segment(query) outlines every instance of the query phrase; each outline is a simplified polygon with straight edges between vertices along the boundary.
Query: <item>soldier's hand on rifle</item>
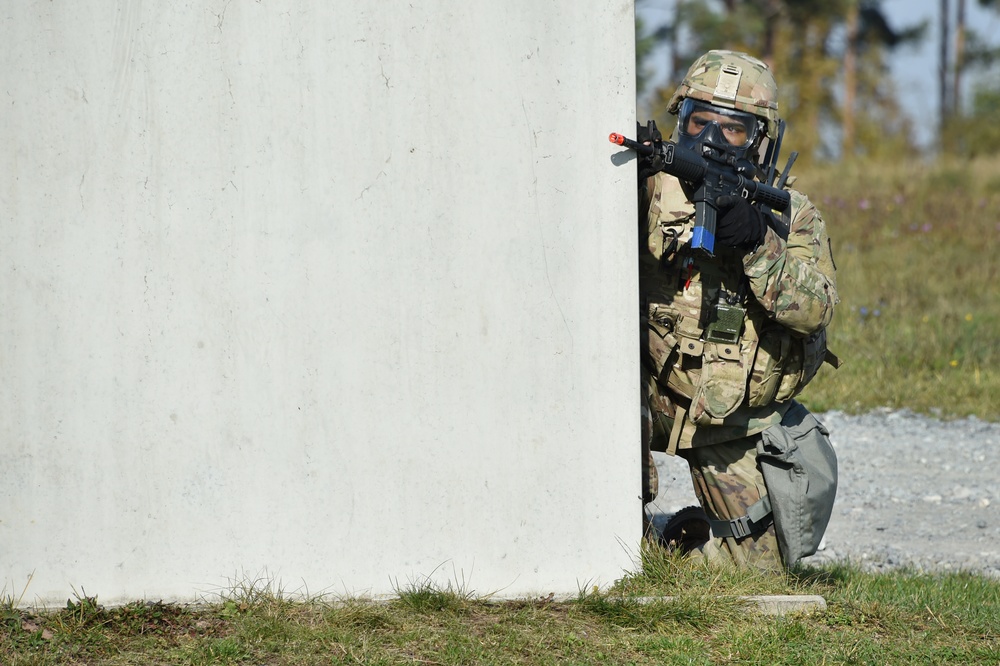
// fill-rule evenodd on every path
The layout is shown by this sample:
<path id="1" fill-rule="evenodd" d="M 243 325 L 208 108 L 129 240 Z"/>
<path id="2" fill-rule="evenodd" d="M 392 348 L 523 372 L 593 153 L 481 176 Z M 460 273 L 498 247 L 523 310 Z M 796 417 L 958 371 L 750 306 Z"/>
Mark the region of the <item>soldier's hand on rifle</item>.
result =
<path id="1" fill-rule="evenodd" d="M 654 151 L 653 155 L 640 157 L 638 163 L 638 177 L 640 183 L 661 170 L 664 165 L 662 156 Z M 645 127 L 637 123 L 636 140 L 640 143 L 650 145 L 654 145 L 662 142 L 662 135 L 656 126 L 655 121 L 649 121 Z"/>
<path id="2" fill-rule="evenodd" d="M 638 122 L 637 123 L 636 140 L 641 143 L 649 144 L 654 142 L 658 142 L 662 141 L 662 136 L 656 125 L 655 121 L 650 120 L 645 127 Z"/>
<path id="3" fill-rule="evenodd" d="M 754 250 L 763 242 L 767 228 L 767 214 L 752 205 L 743 197 L 736 195 L 724 195 L 717 198 L 715 202 L 719 217 L 717 222 L 716 237 L 717 242 L 726 246 L 750 251 Z"/>

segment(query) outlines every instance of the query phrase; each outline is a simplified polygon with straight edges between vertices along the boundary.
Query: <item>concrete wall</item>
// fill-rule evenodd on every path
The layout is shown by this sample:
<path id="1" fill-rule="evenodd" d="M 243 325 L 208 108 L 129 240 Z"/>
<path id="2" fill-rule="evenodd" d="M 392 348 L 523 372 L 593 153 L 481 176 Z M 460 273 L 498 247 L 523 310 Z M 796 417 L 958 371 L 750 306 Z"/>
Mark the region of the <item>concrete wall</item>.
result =
<path id="1" fill-rule="evenodd" d="M 634 167 L 613 165 L 607 132 L 629 128 L 634 116 L 633 6 L 630 0 L 511 0 L 496 3 L 317 0 L 73 0 L 0 0 L 0 543 L 2 592 L 30 603 L 59 603 L 81 586 L 104 601 L 198 598 L 244 578 L 273 577 L 286 589 L 379 595 L 426 576 L 508 596 L 576 591 L 583 582 L 609 583 L 629 567 L 640 536 Z"/>

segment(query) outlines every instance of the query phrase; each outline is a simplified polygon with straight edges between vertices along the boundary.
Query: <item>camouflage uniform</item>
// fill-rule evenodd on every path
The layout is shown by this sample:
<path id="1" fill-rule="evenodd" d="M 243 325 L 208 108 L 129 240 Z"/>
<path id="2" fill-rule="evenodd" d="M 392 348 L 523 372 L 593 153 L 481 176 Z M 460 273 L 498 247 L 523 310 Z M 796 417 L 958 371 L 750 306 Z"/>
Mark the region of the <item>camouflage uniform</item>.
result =
<path id="1" fill-rule="evenodd" d="M 762 243 L 752 251 L 718 246 L 714 257 L 690 248 L 695 211 L 677 178 L 659 172 L 644 184 L 640 209 L 640 270 L 644 399 L 643 409 L 645 448 L 682 456 L 690 463 L 696 494 L 711 519 L 737 520 L 767 492 L 756 458 L 761 431 L 780 422 L 797 394 L 814 375 L 825 355 L 825 327 L 830 323 L 837 298 L 834 265 L 824 220 L 805 195 L 791 190 L 791 205 L 777 226 L 787 233 L 769 227 Z M 782 566 L 773 524 L 765 532 L 742 538 L 715 538 L 702 549 L 708 558 L 771 568 Z M 684 95 L 710 96 L 716 89 L 719 67 L 713 58 L 731 59 L 728 52 L 711 52 L 694 64 L 670 105 L 674 112 Z M 771 123 L 777 119 L 774 95 L 762 94 L 760 78 L 745 76 L 735 106 L 767 119 L 767 134 L 773 140 Z M 705 332 L 723 304 L 744 311 L 740 338 L 731 342 L 710 342 Z M 645 482 L 652 496 L 657 486 L 653 465 Z"/>

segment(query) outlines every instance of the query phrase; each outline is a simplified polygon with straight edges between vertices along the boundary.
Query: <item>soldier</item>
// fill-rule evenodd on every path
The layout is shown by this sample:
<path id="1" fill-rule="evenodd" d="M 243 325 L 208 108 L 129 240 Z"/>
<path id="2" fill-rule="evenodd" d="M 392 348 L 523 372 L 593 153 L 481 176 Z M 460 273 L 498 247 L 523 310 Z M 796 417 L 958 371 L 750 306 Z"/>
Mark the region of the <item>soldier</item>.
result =
<path id="1" fill-rule="evenodd" d="M 793 565 L 800 557 L 814 553 L 831 514 L 836 487 L 836 460 L 825 429 L 795 398 L 828 356 L 825 331 L 838 301 L 833 258 L 823 217 L 805 195 L 790 189 L 790 208 L 780 216 L 739 196 L 724 196 L 713 202 L 718 210 L 714 255 L 690 247 L 696 209 L 691 200 L 698 184 L 683 182 L 661 171 L 646 157 L 640 164 L 640 189 L 640 261 L 644 448 L 650 449 L 680 456 L 688 460 L 696 494 L 711 524 L 712 538 L 705 532 L 697 544 L 673 544 L 709 560 L 770 569 Z M 671 140 L 700 154 L 714 143 L 761 167 L 765 146 L 780 143 L 776 80 L 766 64 L 748 55 L 729 51 L 709 51 L 691 66 L 667 107 L 679 119 Z M 647 470 L 648 500 L 656 493 L 655 466 Z"/>

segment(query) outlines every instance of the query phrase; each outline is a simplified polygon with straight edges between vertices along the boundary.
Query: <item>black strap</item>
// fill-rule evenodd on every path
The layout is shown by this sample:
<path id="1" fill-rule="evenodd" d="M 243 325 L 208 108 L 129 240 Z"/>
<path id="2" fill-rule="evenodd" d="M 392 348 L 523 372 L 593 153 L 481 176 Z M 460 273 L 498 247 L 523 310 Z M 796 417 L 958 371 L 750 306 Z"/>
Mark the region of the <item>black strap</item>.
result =
<path id="1" fill-rule="evenodd" d="M 747 514 L 739 518 L 731 520 L 709 520 L 713 536 L 719 538 L 731 537 L 739 539 L 744 537 L 762 533 L 768 528 L 773 521 L 773 515 L 769 496 L 766 495 L 747 509 Z"/>

